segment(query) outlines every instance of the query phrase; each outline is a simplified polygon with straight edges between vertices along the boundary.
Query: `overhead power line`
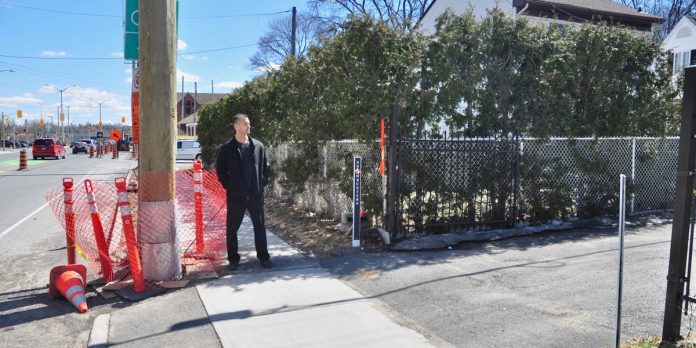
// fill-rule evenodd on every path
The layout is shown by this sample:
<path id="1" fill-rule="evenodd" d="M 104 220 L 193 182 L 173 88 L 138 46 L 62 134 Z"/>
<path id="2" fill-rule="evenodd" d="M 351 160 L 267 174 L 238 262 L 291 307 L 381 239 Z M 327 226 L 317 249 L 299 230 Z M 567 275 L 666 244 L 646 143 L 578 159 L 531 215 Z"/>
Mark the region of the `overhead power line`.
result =
<path id="1" fill-rule="evenodd" d="M 14 7 L 27 9 L 51 13 L 57 13 L 71 15 L 88 16 L 95 17 L 122 18 L 122 15 L 114 15 L 94 13 L 68 11 L 52 9 L 41 8 L 10 3 L 3 1 L 0 3 L 9 7 Z M 204 19 L 227 18 L 262 16 L 266 16 L 280 14 L 290 12 L 290 9 L 285 11 L 263 13 L 254 13 L 246 14 L 226 15 L 200 16 L 182 16 L 181 19 Z"/>
<path id="2" fill-rule="evenodd" d="M 52 13 L 57 13 L 73 15 L 100 17 L 122 18 L 122 15 L 112 15 L 102 14 L 90 13 L 76 12 L 59 10 L 39 8 L 35 7 L 20 5 L 15 3 L 1 2 L 4 6 L 5 5 L 9 7 L 14 7 L 34 10 Z"/>
<path id="3" fill-rule="evenodd" d="M 291 10 L 285 10 L 287 11 L 283 11 L 264 13 L 243 14 L 233 15 L 227 15 L 205 16 L 183 16 L 180 18 L 185 19 L 204 19 L 227 18 L 242 17 L 263 16 L 267 16 L 281 14 L 291 12 Z"/>
<path id="4" fill-rule="evenodd" d="M 6 55 L 0 54 L 0 57 L 5 58 L 23 59 L 42 60 L 123 60 L 123 58 L 117 57 L 47 57 L 25 56 Z M 247 47 L 256 46 L 256 43 L 252 44 L 249 44 L 227 47 L 197 51 L 177 53 L 178 56 L 181 56 L 193 54 L 213 52 L 229 50 Z"/>
<path id="5" fill-rule="evenodd" d="M 258 44 L 254 43 L 252 44 L 248 44 L 236 46 L 221 48 L 205 50 L 188 52 L 182 53 L 178 53 L 179 56 L 184 55 L 194 54 L 203 53 L 214 52 L 218 51 L 229 50 L 246 47 L 256 46 Z"/>

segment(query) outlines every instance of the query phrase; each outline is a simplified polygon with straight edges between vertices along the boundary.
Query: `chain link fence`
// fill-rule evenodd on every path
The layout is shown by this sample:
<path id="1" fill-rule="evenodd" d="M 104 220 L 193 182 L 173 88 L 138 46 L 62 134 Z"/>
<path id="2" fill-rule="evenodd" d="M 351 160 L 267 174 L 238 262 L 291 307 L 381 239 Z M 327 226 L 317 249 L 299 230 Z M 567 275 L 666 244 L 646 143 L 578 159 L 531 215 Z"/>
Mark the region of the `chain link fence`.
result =
<path id="1" fill-rule="evenodd" d="M 291 198 L 298 207 L 317 214 L 322 217 L 339 220 L 342 213 L 352 212 L 352 169 L 354 156 L 363 156 L 362 187 L 363 207 L 377 223 L 381 223 L 383 216 L 383 209 L 386 178 L 379 173 L 380 154 L 379 143 L 363 143 L 356 141 L 334 141 L 309 149 L 304 149 L 296 144 L 286 143 L 269 148 L 269 160 L 275 179 L 268 189 L 274 197 Z"/>
<path id="2" fill-rule="evenodd" d="M 517 140 L 505 139 L 400 139 L 399 144 L 397 215 L 397 231 L 390 231 L 395 240 L 416 235 L 455 231 L 478 230 L 544 223 L 557 219 L 588 218 L 616 214 L 618 207 L 618 175 L 626 173 L 629 183 L 627 208 L 630 214 L 672 209 L 675 185 L 678 137 L 662 138 L 558 138 L 544 139 L 522 138 Z M 338 219 L 342 213 L 351 211 L 352 159 L 355 154 L 364 158 L 363 203 L 378 223 L 383 224 L 386 178 L 379 174 L 379 145 L 347 141 L 327 143 L 308 152 L 288 143 L 271 148 L 268 155 L 278 176 L 270 190 L 276 197 L 291 197 L 298 206 L 324 217 Z M 294 168 L 288 162 L 309 161 L 315 170 L 305 173 L 288 173 Z M 300 186 L 289 185 L 291 176 L 302 177 Z"/>

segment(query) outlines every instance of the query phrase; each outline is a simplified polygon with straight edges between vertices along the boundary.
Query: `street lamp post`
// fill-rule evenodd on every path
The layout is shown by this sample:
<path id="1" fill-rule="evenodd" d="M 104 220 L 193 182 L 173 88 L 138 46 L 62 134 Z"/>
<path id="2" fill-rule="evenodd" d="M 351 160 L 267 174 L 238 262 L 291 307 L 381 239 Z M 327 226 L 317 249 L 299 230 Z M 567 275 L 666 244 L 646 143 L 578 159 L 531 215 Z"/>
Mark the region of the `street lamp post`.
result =
<path id="1" fill-rule="evenodd" d="M 73 87 L 76 85 L 69 85 L 62 89 L 59 88 L 54 85 L 50 84 L 46 84 L 46 86 L 50 86 L 54 88 L 60 92 L 60 115 L 63 115 L 63 98 L 62 96 L 64 91 L 65 91 L 71 87 Z M 62 127 L 62 136 L 64 142 L 65 138 L 64 127 Z"/>
<path id="2" fill-rule="evenodd" d="M 70 116 L 70 105 L 66 106 L 67 110 L 68 129 L 68 133 L 70 138 L 70 142 L 72 142 L 72 135 L 71 131 Z"/>
<path id="3" fill-rule="evenodd" d="M 102 116 L 101 112 L 102 108 L 102 104 L 108 101 L 109 100 L 103 100 L 105 101 L 97 102 L 99 106 L 99 130 L 102 131 Z"/>

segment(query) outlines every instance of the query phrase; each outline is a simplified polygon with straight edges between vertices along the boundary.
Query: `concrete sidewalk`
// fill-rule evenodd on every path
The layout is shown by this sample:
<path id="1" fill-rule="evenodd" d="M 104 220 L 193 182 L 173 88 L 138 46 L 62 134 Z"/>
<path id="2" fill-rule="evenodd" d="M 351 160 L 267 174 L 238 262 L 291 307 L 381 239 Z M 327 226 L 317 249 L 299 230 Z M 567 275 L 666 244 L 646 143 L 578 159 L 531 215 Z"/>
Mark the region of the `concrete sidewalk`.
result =
<path id="1" fill-rule="evenodd" d="M 318 264 L 278 238 L 269 231 L 268 236 L 269 250 L 275 267 L 269 270 L 262 269 L 255 257 L 252 223 L 246 216 L 239 233 L 242 258 L 240 269 L 215 280 L 199 283 L 194 287 L 178 290 L 99 317 L 95 320 L 90 337 L 90 347 L 113 346 L 243 347 L 311 347 L 315 346 L 350 347 L 427 347 L 431 345 L 424 336 L 411 329 L 396 324 L 360 294 L 318 266 Z"/>

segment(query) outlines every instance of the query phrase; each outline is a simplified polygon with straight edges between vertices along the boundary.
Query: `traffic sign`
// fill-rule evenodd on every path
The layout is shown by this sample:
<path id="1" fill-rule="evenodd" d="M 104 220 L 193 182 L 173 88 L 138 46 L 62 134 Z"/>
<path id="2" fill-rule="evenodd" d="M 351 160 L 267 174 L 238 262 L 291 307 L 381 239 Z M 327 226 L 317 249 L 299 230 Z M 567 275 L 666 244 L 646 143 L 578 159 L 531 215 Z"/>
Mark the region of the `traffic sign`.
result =
<path id="1" fill-rule="evenodd" d="M 138 0 L 127 0 L 126 3 L 125 22 L 124 45 L 124 59 L 129 60 L 138 60 L 138 50 L 139 42 L 138 35 L 139 19 Z"/>
<path id="2" fill-rule="evenodd" d="M 97 131 L 97 138 L 103 138 L 103 132 L 99 131 L 98 133 Z"/>
<path id="3" fill-rule="evenodd" d="M 132 83 L 132 92 L 139 92 L 139 68 L 136 67 L 136 68 L 131 69 L 133 70 Z"/>
<path id="4" fill-rule="evenodd" d="M 139 46 L 139 13 L 138 0 L 126 0 L 124 43 L 124 60 L 138 60 L 139 56 L 138 54 Z M 179 4 L 178 0 L 176 2 L 176 19 L 177 27 L 176 25 L 177 34 L 178 36 Z"/>
<path id="5" fill-rule="evenodd" d="M 110 137 L 111 139 L 117 142 L 121 139 L 122 136 L 120 131 L 113 129 L 110 135 Z"/>

